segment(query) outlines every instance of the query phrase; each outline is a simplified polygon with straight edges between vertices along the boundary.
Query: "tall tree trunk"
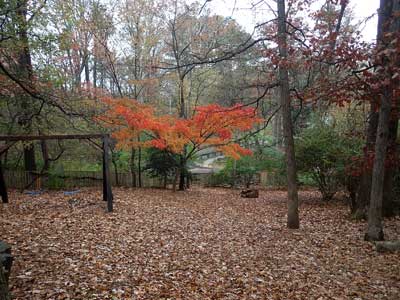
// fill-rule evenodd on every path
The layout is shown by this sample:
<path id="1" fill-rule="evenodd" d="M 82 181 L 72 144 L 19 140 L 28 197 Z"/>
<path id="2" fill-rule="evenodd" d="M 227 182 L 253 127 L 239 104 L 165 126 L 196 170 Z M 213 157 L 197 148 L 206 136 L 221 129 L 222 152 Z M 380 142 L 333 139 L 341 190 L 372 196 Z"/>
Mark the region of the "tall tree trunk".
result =
<path id="1" fill-rule="evenodd" d="M 371 195 L 370 204 L 368 212 L 368 228 L 364 239 L 374 241 L 385 239 L 384 238 L 382 223 L 382 209 L 383 189 L 385 169 L 385 163 L 388 141 L 389 122 L 391 107 L 391 98 L 386 91 L 386 95 L 383 95 L 379 112 L 379 118 L 377 136 L 375 147 L 375 155 L 372 176 Z"/>
<path id="2" fill-rule="evenodd" d="M 179 191 L 184 191 L 185 189 L 185 178 L 184 169 L 181 167 L 179 174 Z"/>
<path id="3" fill-rule="evenodd" d="M 393 179 L 395 172 L 396 167 L 391 163 L 386 166 L 384 178 L 384 183 L 383 190 L 385 191 L 383 195 L 383 217 L 390 217 L 394 216 L 394 212 L 395 206 L 393 190 Z M 389 125 L 388 142 L 388 153 L 392 159 L 397 157 L 397 141 L 398 122 L 397 111 L 392 111 L 391 116 L 391 120 Z"/>
<path id="4" fill-rule="evenodd" d="M 389 126 L 391 119 L 391 112 L 393 97 L 393 93 L 398 84 L 391 83 L 387 86 L 382 86 L 382 93 L 380 100 L 379 118 L 375 148 L 375 155 L 372 175 L 371 194 L 370 204 L 368 212 L 368 224 L 367 231 L 365 235 L 365 239 L 371 241 L 384 240 L 382 220 L 382 210 L 385 167 L 385 162 L 387 154 L 389 139 Z M 377 41 L 378 59 L 382 67 L 381 75 L 389 81 L 393 79 L 389 64 L 399 65 L 399 57 L 398 55 L 395 62 L 390 58 L 382 51 L 394 46 L 391 44 L 392 38 L 388 36 L 392 33 L 398 33 L 400 27 L 400 23 L 398 15 L 400 11 L 400 0 L 381 0 L 379 12 Z"/>
<path id="5" fill-rule="evenodd" d="M 282 115 L 281 110 L 278 110 L 275 114 L 274 119 L 273 117 L 273 122 L 272 127 L 273 125 L 273 130 L 274 142 L 277 147 L 281 148 L 282 146 L 283 141 L 282 134 Z M 279 91 L 275 90 L 274 91 L 274 96 L 277 105 L 278 107 L 281 103 L 280 102 Z"/>
<path id="6" fill-rule="evenodd" d="M 366 219 L 367 215 L 367 207 L 370 201 L 371 187 L 372 175 L 372 171 L 368 165 L 370 156 L 374 149 L 376 137 L 376 130 L 377 132 L 379 114 L 377 110 L 377 106 L 375 103 L 371 103 L 367 133 L 366 144 L 364 150 L 364 164 L 367 165 L 361 176 L 357 194 L 356 206 L 353 213 L 356 219 Z"/>
<path id="7" fill-rule="evenodd" d="M 186 119 L 186 109 L 184 93 L 184 78 L 180 78 L 179 85 L 179 114 L 180 118 Z"/>
<path id="8" fill-rule="evenodd" d="M 179 117 L 183 119 L 187 119 L 186 106 L 186 102 L 184 92 L 184 77 L 180 75 L 179 88 Z M 186 158 L 185 160 L 186 152 L 186 146 L 184 146 L 183 152 L 180 163 L 179 180 L 179 190 L 181 191 L 185 190 L 186 184 L 185 186 L 186 170 Z"/>
<path id="9" fill-rule="evenodd" d="M 37 167 L 36 166 L 35 152 L 35 148 L 33 143 L 29 143 L 31 144 L 27 144 L 24 148 L 24 167 L 25 171 L 32 172 L 36 171 Z"/>
<path id="10" fill-rule="evenodd" d="M 286 65 L 287 55 L 286 17 L 285 8 L 285 0 L 277 0 L 278 12 L 278 26 L 279 48 L 279 52 L 281 63 L 279 67 L 280 97 L 282 109 L 283 130 L 286 158 L 287 169 L 288 205 L 287 227 L 293 229 L 299 228 L 298 196 L 297 177 L 297 171 L 295 158 L 293 132 L 293 126 L 291 116 L 290 94 L 289 87 L 289 81 L 288 70 Z"/>
<path id="11" fill-rule="evenodd" d="M 85 50 L 84 53 L 85 53 L 84 56 L 84 66 L 85 78 L 85 82 L 88 83 L 90 82 L 90 76 L 89 59 L 89 55 L 87 50 Z"/>
<path id="12" fill-rule="evenodd" d="M 17 2 L 17 20 L 16 24 L 18 25 L 18 39 L 20 44 L 19 48 L 18 63 L 18 71 L 21 81 L 27 83 L 32 84 L 33 73 L 31 57 L 29 45 L 28 32 L 28 23 L 26 18 L 27 14 L 27 0 L 21 0 Z M 33 110 L 30 97 L 27 95 L 22 95 L 20 103 L 21 107 L 20 117 L 18 122 L 25 134 L 30 134 L 32 129 L 32 110 Z M 32 143 L 24 146 L 24 165 L 26 171 L 36 171 L 35 151 L 34 144 Z"/>
<path id="13" fill-rule="evenodd" d="M 98 57 L 94 56 L 93 61 L 93 67 L 92 71 L 93 81 L 93 86 L 96 90 L 97 84 L 97 58 Z"/>

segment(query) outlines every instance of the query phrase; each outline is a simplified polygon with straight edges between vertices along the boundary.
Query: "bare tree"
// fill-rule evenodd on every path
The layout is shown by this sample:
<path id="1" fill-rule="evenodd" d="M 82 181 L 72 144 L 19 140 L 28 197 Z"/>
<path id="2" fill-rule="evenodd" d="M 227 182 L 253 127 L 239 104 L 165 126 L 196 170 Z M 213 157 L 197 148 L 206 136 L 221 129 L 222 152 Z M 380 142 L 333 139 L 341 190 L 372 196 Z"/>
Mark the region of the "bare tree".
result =
<path id="1" fill-rule="evenodd" d="M 280 96 L 280 100 L 282 109 L 282 113 L 284 137 L 285 151 L 286 155 L 287 171 L 288 199 L 288 208 L 287 227 L 293 229 L 299 228 L 298 198 L 297 173 L 294 148 L 293 127 L 291 116 L 290 94 L 288 70 L 284 62 L 288 59 L 287 46 L 286 19 L 285 4 L 285 0 L 277 0 L 278 14 L 278 31 L 279 53 L 281 61 L 279 68 Z"/>

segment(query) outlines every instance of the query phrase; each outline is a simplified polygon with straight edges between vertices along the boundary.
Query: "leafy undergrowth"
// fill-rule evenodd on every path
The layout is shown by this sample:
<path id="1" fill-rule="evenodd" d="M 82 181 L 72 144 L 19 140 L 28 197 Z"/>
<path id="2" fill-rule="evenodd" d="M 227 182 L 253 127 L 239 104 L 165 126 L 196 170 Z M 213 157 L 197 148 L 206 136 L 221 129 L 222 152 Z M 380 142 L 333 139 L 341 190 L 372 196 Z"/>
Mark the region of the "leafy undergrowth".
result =
<path id="1" fill-rule="evenodd" d="M 244 199 L 239 197 L 239 192 L 221 189 L 196 189 L 185 192 L 178 192 L 144 189 L 114 189 L 115 213 L 105 213 L 105 203 L 101 201 L 101 191 L 84 190 L 77 194 L 66 196 L 61 192 L 51 192 L 33 196 L 12 192 L 9 205 L 0 205 L 0 237 L 12 245 L 15 259 L 10 280 L 14 299 L 283 299 L 389 299 L 400 300 L 400 254 L 377 254 L 372 244 L 362 241 L 365 224 L 348 219 L 348 208 L 342 203 L 321 203 L 316 192 L 301 192 L 301 230 L 289 230 L 285 228 L 285 191 L 262 191 L 259 199 Z M 385 221 L 385 232 L 388 239 L 400 238 L 400 218 Z"/>

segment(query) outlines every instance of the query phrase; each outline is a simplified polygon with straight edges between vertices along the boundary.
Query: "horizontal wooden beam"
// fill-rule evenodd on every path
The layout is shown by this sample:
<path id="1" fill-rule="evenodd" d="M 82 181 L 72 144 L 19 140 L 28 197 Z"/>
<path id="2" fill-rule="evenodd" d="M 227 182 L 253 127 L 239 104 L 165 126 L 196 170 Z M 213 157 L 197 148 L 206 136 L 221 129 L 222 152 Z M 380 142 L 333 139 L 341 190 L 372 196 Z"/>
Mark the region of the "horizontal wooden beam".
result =
<path id="1" fill-rule="evenodd" d="M 31 135 L 33 136 L 25 135 L 0 135 L 0 141 L 24 141 L 43 140 L 56 140 L 77 139 L 86 139 L 99 138 L 103 138 L 110 135 L 106 134 L 69 134 L 67 135 Z"/>

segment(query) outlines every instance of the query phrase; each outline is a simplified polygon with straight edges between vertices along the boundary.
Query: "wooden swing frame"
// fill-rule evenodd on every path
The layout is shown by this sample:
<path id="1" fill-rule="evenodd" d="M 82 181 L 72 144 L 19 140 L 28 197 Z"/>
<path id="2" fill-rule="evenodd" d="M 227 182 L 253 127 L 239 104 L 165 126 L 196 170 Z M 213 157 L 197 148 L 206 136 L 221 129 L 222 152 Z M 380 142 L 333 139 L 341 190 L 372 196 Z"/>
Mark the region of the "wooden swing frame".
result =
<path id="1" fill-rule="evenodd" d="M 107 202 L 107 211 L 112 213 L 113 209 L 113 197 L 110 179 L 109 158 L 109 152 L 110 136 L 107 134 L 74 134 L 72 135 L 37 135 L 33 136 L 27 135 L 12 135 L 0 136 L 0 141 L 6 142 L 4 146 L 0 146 L 0 157 L 11 147 L 18 141 L 31 141 L 62 140 L 82 140 L 101 139 L 102 143 L 102 160 L 103 182 L 103 200 Z M 0 160 L 0 194 L 3 203 L 8 203 L 8 194 L 1 164 Z"/>

